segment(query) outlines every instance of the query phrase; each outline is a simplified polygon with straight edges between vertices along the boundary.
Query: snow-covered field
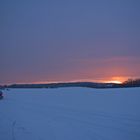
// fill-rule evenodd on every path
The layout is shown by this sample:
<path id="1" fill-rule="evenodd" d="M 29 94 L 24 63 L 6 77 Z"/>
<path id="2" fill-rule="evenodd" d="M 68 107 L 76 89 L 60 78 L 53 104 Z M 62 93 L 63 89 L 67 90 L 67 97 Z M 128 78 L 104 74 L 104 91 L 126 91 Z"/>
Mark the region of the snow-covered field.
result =
<path id="1" fill-rule="evenodd" d="M 114 89 L 101 89 L 79 88 L 60 88 L 58 89 L 11 89 L 8 91 L 4 91 L 5 98 L 2 100 L 0 100 L 0 140 L 140 140 L 140 88 Z"/>

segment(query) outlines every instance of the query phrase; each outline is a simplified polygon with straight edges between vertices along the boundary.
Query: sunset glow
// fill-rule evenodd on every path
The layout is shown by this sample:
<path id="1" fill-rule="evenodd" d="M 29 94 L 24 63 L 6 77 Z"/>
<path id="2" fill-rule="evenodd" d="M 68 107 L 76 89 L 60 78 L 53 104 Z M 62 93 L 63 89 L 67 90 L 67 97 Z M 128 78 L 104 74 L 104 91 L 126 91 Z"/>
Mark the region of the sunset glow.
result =
<path id="1" fill-rule="evenodd" d="M 108 80 L 104 80 L 103 78 L 103 80 L 91 79 L 84 79 L 74 80 L 70 80 L 56 81 L 58 80 L 54 81 L 43 81 L 31 82 L 34 84 L 40 84 L 55 83 L 61 83 L 76 82 L 88 82 L 103 83 L 113 83 L 120 84 L 127 80 L 129 78 L 123 77 L 111 77 L 113 78 L 108 78 Z"/>
<path id="2" fill-rule="evenodd" d="M 104 83 L 112 83 L 121 84 L 122 82 L 121 81 L 117 81 L 117 79 L 115 82 L 115 80 L 113 81 L 107 81 Z"/>
<path id="3" fill-rule="evenodd" d="M 129 1 L 111 1 L 107 3 L 105 0 L 97 1 L 78 1 L 74 0 L 70 1 L 60 1 L 56 0 L 52 1 L 24 1 L 21 3 L 16 0 L 11 1 L 1 1 L 0 5 L 2 24 L 0 24 L 1 31 L 0 52 L 0 85 L 19 83 L 43 83 L 66 82 L 93 82 L 122 83 L 128 79 L 139 78 L 140 76 L 140 38 L 139 40 L 140 28 L 139 24 L 140 22 L 139 16 L 140 10 L 139 6 L 140 1 L 131 0 Z"/>
<path id="4" fill-rule="evenodd" d="M 125 77 L 113 77 L 109 80 L 106 80 L 102 82 L 109 83 L 113 83 L 120 84 L 127 80 L 129 78 Z"/>

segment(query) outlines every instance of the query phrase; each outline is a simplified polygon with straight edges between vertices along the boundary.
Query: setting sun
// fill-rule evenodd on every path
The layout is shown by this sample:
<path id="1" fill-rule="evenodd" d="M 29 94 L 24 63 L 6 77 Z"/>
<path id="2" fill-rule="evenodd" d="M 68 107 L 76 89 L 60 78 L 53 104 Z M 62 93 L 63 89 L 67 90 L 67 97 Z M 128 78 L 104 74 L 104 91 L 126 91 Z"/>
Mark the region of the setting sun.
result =
<path id="1" fill-rule="evenodd" d="M 112 81 L 106 81 L 106 83 L 112 83 L 121 84 L 123 82 L 115 80 L 114 80 Z"/>
<path id="2" fill-rule="evenodd" d="M 124 82 L 124 81 L 128 79 L 127 77 L 112 77 L 108 80 L 104 80 L 103 82 L 108 83 L 113 83 L 120 84 Z"/>

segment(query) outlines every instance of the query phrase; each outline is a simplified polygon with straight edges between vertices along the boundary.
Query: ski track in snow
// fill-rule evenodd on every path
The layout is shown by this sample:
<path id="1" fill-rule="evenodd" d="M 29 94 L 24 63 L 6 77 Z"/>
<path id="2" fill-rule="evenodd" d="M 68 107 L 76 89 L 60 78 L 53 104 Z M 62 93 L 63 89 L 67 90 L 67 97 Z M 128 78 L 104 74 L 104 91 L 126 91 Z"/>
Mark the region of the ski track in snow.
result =
<path id="1" fill-rule="evenodd" d="M 140 140 L 140 113 L 139 109 L 140 103 L 140 88 L 124 89 L 97 90 L 97 89 L 71 88 L 62 88 L 58 89 L 10 89 L 9 91 L 5 91 L 5 99 L 0 101 L 0 140 Z"/>

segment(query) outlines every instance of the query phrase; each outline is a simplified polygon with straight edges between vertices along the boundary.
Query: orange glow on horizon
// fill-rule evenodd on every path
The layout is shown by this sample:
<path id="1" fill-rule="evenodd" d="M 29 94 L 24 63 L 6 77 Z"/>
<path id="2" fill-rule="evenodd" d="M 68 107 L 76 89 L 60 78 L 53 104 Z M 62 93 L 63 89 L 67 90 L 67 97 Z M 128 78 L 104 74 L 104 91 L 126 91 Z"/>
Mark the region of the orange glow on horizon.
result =
<path id="1" fill-rule="evenodd" d="M 120 84 L 127 80 L 128 79 L 129 79 L 128 77 L 124 76 L 115 76 L 117 77 L 113 76 L 112 77 L 110 76 L 106 77 L 108 76 L 101 78 L 95 78 L 93 77 L 85 79 L 83 78 L 84 79 L 80 79 L 74 80 L 76 79 L 72 80 L 65 80 L 67 79 L 61 80 L 57 80 L 59 79 L 53 80 L 48 80 L 44 81 L 46 80 L 42 81 L 44 80 L 40 81 L 26 82 L 18 82 L 15 84 L 42 84 L 57 83 L 61 83 L 76 82 L 88 82 L 103 83 L 115 83 Z"/>
<path id="2" fill-rule="evenodd" d="M 115 80 L 113 81 L 107 81 L 104 83 L 110 83 L 121 84 L 123 82 Z"/>
<path id="3" fill-rule="evenodd" d="M 108 83 L 113 83 L 120 84 L 127 80 L 129 78 L 125 77 L 113 77 L 108 80 L 104 80 L 103 82 Z"/>
<path id="4" fill-rule="evenodd" d="M 100 79 L 86 79 L 72 80 L 65 80 L 61 81 L 59 80 L 45 81 L 31 82 L 33 84 L 41 84 L 56 83 L 61 83 L 76 82 L 90 82 L 105 83 L 115 83 L 120 84 L 127 80 L 129 78 L 125 77 L 110 77 L 112 78 L 107 78 L 100 80 L 102 79 L 98 80 Z"/>

